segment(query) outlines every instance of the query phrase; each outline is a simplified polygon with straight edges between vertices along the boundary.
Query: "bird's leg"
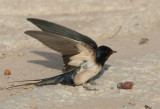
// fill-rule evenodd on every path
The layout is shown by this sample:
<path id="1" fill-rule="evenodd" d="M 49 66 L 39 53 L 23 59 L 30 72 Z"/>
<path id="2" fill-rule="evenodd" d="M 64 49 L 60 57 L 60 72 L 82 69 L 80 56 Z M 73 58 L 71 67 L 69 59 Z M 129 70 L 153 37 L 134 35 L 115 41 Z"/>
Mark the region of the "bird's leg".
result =
<path id="1" fill-rule="evenodd" d="M 85 83 L 83 84 L 83 88 L 89 91 L 98 91 L 98 89 L 94 88 L 89 86 L 89 84 Z"/>
<path id="2" fill-rule="evenodd" d="M 90 84 L 93 85 L 99 85 L 93 80 L 87 82 Z"/>

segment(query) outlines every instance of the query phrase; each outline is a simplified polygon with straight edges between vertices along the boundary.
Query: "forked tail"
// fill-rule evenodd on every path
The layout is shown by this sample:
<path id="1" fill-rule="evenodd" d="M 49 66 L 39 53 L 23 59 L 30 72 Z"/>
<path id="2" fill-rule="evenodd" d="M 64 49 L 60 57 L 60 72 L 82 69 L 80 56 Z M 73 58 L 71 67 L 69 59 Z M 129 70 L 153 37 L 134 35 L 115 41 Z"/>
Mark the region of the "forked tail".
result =
<path id="1" fill-rule="evenodd" d="M 17 81 L 14 82 L 19 82 L 34 81 L 39 81 L 34 83 L 29 83 L 18 85 L 13 86 L 6 88 L 8 89 L 17 87 L 22 86 L 35 85 L 36 86 L 51 85 L 55 85 L 60 83 L 63 84 L 73 85 L 73 77 L 74 73 L 76 73 L 74 69 L 73 71 L 66 73 L 62 74 L 52 77 L 43 79 L 31 80 Z"/>

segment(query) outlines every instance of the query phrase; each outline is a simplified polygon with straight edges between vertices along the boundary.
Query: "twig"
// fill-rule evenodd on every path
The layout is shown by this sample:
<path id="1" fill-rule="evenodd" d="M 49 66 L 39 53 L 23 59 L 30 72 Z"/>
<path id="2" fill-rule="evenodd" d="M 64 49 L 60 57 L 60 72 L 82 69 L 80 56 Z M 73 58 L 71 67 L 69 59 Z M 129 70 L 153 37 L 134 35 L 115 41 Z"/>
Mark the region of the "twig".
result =
<path id="1" fill-rule="evenodd" d="M 114 38 L 120 31 L 121 30 L 121 26 L 120 24 L 118 31 L 113 35 L 108 39 L 110 39 Z"/>

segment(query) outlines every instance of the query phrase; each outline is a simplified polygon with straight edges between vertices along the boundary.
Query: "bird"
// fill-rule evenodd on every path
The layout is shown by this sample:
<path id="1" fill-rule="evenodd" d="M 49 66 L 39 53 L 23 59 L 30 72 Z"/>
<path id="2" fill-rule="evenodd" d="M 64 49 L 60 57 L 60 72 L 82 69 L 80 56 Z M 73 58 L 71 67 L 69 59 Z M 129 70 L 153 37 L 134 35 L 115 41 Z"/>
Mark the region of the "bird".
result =
<path id="1" fill-rule="evenodd" d="M 61 53 L 63 60 L 64 66 L 64 70 L 62 74 L 53 77 L 41 79 L 33 80 L 27 80 L 30 81 L 38 81 L 34 83 L 27 83 L 22 85 L 18 85 L 16 86 L 31 85 L 39 86 L 50 85 L 54 85 L 61 84 L 75 86 L 80 86 L 78 85 L 86 86 L 84 85 L 90 81 L 88 80 L 90 80 L 99 74 L 101 70 L 105 63 L 112 54 L 118 52 L 113 50 L 109 47 L 104 45 L 98 47 L 96 42 L 89 37 L 73 30 L 55 23 L 48 21 L 40 19 L 34 18 L 27 18 L 28 22 L 29 21 L 40 29 L 42 31 L 33 30 L 25 31 L 25 35 L 26 34 L 38 40 L 46 46 L 60 53 Z"/>

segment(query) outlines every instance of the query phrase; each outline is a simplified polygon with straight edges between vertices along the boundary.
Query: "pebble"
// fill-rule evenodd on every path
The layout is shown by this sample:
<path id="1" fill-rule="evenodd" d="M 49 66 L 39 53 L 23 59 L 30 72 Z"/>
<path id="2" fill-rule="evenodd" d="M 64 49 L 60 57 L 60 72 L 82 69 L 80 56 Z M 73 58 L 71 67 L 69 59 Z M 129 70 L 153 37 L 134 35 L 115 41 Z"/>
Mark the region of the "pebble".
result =
<path id="1" fill-rule="evenodd" d="M 4 72 L 4 75 L 11 75 L 11 71 L 8 69 L 7 68 Z"/>
<path id="2" fill-rule="evenodd" d="M 143 106 L 146 108 L 144 109 L 153 109 L 149 106 L 147 105 Z"/>
<path id="3" fill-rule="evenodd" d="M 139 42 L 139 46 L 140 45 L 148 43 L 149 39 L 147 38 L 141 38 Z"/>
<path id="4" fill-rule="evenodd" d="M 123 89 L 131 89 L 134 83 L 132 82 L 124 82 L 123 85 Z"/>

